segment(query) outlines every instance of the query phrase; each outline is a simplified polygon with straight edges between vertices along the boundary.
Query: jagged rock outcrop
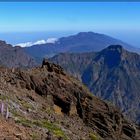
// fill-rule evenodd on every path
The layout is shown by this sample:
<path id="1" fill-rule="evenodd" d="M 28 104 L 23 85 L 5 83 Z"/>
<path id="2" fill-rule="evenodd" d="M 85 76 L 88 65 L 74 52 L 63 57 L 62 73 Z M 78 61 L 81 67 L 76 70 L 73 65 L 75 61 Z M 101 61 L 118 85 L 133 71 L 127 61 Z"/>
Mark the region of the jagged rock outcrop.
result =
<path id="1" fill-rule="evenodd" d="M 12 45 L 8 44 L 4 41 L 0 41 L 0 65 L 2 65 L 10 68 L 14 67 L 15 68 L 19 67 L 22 68 L 28 68 L 32 67 L 37 66 L 37 64 L 33 58 L 26 53 L 25 52 L 22 48 L 18 46 L 14 47 Z"/>
<path id="2" fill-rule="evenodd" d="M 111 105 L 101 100 L 90 93 L 85 86 L 75 79 L 67 75 L 60 66 L 50 63 L 46 60 L 44 60 L 41 67 L 36 68 L 32 69 L 26 71 L 17 69 L 10 70 L 10 69 L 1 68 L 1 80 L 6 81 L 3 83 L 0 82 L 1 89 L 4 90 L 4 83 L 8 91 L 8 89 L 12 88 L 12 92 L 16 92 L 14 97 L 19 101 L 14 100 L 15 104 L 22 102 L 20 107 L 20 111 L 24 110 L 21 114 L 24 114 L 26 118 L 34 121 L 21 120 L 21 115 L 20 116 L 18 122 L 25 125 L 28 121 L 31 124 L 28 124 L 31 130 L 34 131 L 31 128 L 35 125 L 41 126 L 53 131 L 52 132 L 56 135 L 57 134 L 54 128 L 54 125 L 50 127 L 50 123 L 42 123 L 41 119 L 46 118 L 45 121 L 49 120 L 56 123 L 56 122 L 61 121 L 62 123 L 58 126 L 62 128 L 67 135 L 67 139 L 77 140 L 78 139 L 84 139 L 89 140 L 95 137 L 100 137 L 100 139 L 109 140 L 139 140 L 140 132 L 138 127 L 134 124 L 125 119 L 118 109 Z M 46 131 L 44 135 L 45 129 L 40 128 L 42 136 L 46 137 Z M 63 134 L 63 139 L 66 139 L 66 137 L 61 131 L 61 138 Z M 46 112 L 46 108 L 50 110 Z M 30 101 L 32 104 L 28 105 Z M 36 118 L 39 121 L 35 121 Z M 36 131 L 39 129 L 36 127 Z M 26 100 L 28 103 L 25 104 Z M 10 93 L 11 95 L 15 93 Z M 30 105 L 35 105 L 31 107 Z M 27 105 L 28 109 L 26 110 Z M 11 97 L 7 97 L 10 99 Z M 50 129 L 53 128 L 54 130 Z M 60 128 L 59 131 L 60 134 Z"/>

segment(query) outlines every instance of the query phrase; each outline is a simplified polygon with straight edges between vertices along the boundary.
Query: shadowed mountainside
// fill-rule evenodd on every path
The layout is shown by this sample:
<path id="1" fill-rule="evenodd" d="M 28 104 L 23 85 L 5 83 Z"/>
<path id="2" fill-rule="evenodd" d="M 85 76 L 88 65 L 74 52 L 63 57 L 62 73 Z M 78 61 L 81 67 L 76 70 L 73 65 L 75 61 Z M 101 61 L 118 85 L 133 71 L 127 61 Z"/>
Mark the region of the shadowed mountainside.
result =
<path id="1" fill-rule="evenodd" d="M 99 52 L 95 53 L 70 54 L 61 54 L 57 55 L 49 60 L 62 66 L 67 72 L 81 80 L 85 85 L 87 85 L 91 92 L 92 92 L 97 96 L 105 100 L 107 100 L 111 102 L 121 109 L 128 118 L 137 122 L 140 122 L 140 110 L 139 112 L 140 104 L 140 92 L 139 94 L 140 88 L 140 55 L 133 53 L 129 52 L 119 45 L 113 45 Z"/>

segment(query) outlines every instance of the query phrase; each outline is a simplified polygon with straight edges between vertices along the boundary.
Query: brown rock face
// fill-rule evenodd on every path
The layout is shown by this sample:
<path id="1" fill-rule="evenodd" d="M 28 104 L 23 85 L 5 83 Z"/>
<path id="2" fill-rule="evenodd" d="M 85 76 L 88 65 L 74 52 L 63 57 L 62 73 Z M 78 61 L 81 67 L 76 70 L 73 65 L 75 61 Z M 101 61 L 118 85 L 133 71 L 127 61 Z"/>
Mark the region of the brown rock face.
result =
<path id="1" fill-rule="evenodd" d="M 123 116 L 119 111 L 119 110 L 110 105 L 105 102 L 94 96 L 79 82 L 75 79 L 65 74 L 65 73 L 61 67 L 54 64 L 50 63 L 46 60 L 44 60 L 41 68 L 37 68 L 26 71 L 20 70 L 17 69 L 13 71 L 9 70 L 5 71 L 5 69 L 1 69 L 1 76 L 5 79 L 6 83 L 11 85 L 16 89 L 27 90 L 29 93 L 33 91 L 42 98 L 42 101 L 45 100 L 50 104 L 55 111 L 57 115 L 63 118 L 63 116 L 70 118 L 73 116 L 77 116 L 77 120 L 73 120 L 75 125 L 78 125 L 78 119 L 83 119 L 82 120 L 86 126 L 88 128 L 97 133 L 101 139 L 108 140 L 138 140 L 140 135 L 139 130 L 136 125 L 133 124 L 126 120 Z M 82 129 L 78 131 L 82 131 L 80 132 L 83 133 Z M 31 95 L 30 99 L 32 99 L 33 98 Z M 69 139 L 75 139 L 70 137 Z M 90 139 L 89 137 L 85 139 Z M 69 125 L 71 124 L 66 124 Z"/>
<path id="2" fill-rule="evenodd" d="M 50 72 L 56 72 L 57 74 L 61 74 L 65 75 L 63 68 L 58 65 L 57 65 L 53 63 L 49 63 L 47 59 L 44 59 L 42 63 L 42 69 L 44 67 Z"/>

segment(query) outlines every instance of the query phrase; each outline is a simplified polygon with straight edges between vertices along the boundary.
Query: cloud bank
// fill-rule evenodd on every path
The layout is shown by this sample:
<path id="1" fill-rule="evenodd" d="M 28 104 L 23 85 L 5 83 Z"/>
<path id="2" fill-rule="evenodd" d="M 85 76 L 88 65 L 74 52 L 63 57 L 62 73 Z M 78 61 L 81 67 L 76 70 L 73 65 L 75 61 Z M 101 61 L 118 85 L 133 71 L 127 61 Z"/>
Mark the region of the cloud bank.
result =
<path id="1" fill-rule="evenodd" d="M 39 45 L 49 43 L 54 43 L 59 39 L 55 38 L 49 38 L 46 40 L 39 40 L 35 42 L 28 42 L 20 43 L 13 46 L 29 47 L 35 45 Z"/>

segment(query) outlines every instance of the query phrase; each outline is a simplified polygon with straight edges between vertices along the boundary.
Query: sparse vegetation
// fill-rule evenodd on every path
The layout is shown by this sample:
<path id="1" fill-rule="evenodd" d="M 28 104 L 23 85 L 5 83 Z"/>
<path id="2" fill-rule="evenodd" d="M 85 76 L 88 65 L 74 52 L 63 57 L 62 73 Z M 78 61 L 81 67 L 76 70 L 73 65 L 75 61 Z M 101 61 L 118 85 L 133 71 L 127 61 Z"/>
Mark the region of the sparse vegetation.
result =
<path id="1" fill-rule="evenodd" d="M 5 100 L 9 99 L 9 97 L 5 95 L 0 95 L 0 100 L 4 101 Z"/>
<path id="2" fill-rule="evenodd" d="M 58 137 L 61 137 L 65 140 L 67 140 L 67 138 L 64 132 L 55 124 L 49 122 L 45 120 L 46 121 L 42 121 L 43 127 L 47 128 L 49 131 L 54 132 L 52 133 Z"/>
<path id="3" fill-rule="evenodd" d="M 21 117 L 21 116 L 20 112 L 15 109 L 11 109 L 10 111 L 14 117 Z"/>
<path id="4" fill-rule="evenodd" d="M 38 140 L 39 139 L 39 135 L 38 134 L 33 132 L 31 135 L 32 140 Z"/>
<path id="5" fill-rule="evenodd" d="M 27 109 L 33 109 L 33 106 L 29 103 L 23 100 L 21 102 L 22 106 L 26 108 Z"/>
<path id="6" fill-rule="evenodd" d="M 34 125 L 42 128 L 46 128 L 47 129 L 51 132 L 57 137 L 61 137 L 65 140 L 67 140 L 68 139 L 64 132 L 61 130 L 62 129 L 57 126 L 57 125 L 46 120 L 29 120 L 24 118 L 20 118 L 15 122 L 18 123 L 19 123 L 23 125 L 24 126 L 29 127 L 33 127 Z"/>
<path id="7" fill-rule="evenodd" d="M 90 133 L 89 136 L 91 140 L 100 140 L 98 136 L 93 133 Z"/>
<path id="8" fill-rule="evenodd" d="M 26 127 L 32 127 L 32 125 L 33 125 L 31 121 L 24 118 L 21 118 L 17 120 L 16 119 L 16 123 L 19 123 Z"/>

